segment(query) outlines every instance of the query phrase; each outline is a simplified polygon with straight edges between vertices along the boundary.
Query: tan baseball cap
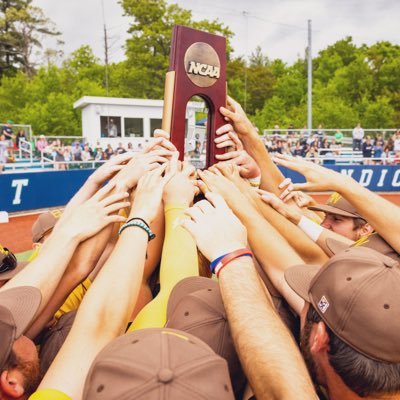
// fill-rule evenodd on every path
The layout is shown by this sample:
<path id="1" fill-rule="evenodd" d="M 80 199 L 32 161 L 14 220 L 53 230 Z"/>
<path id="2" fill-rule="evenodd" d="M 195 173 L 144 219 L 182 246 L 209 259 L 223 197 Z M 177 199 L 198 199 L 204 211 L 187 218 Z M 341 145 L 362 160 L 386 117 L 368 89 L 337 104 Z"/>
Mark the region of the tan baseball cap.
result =
<path id="1" fill-rule="evenodd" d="M 95 359 L 87 376 L 84 389 L 83 398 L 88 400 L 99 399 L 111 400 L 116 399 L 176 400 L 199 399 L 230 400 L 234 399 L 226 361 L 214 353 L 209 346 L 196 337 L 186 332 L 165 328 L 153 328 L 134 331 L 119 337 L 106 346 Z"/>
<path id="2" fill-rule="evenodd" d="M 286 281 L 293 290 L 306 301 L 311 303 L 328 327 L 342 340 L 361 354 L 381 362 L 400 363 L 400 342 L 399 338 L 400 326 L 400 270 L 398 262 L 371 249 L 356 247 L 347 249 L 329 259 L 323 267 L 305 265 L 292 267 L 285 272 Z"/>
<path id="3" fill-rule="evenodd" d="M 309 210 L 316 211 L 321 211 L 327 213 L 349 217 L 356 218 L 360 218 L 364 219 L 351 204 L 338 193 L 333 193 L 330 197 L 327 203 L 323 205 L 312 206 L 308 207 Z"/>
<path id="4" fill-rule="evenodd" d="M 350 247 L 370 248 L 395 260 L 400 262 L 400 254 L 394 249 L 377 233 L 373 233 L 362 237 L 353 244 Z M 349 247 L 348 245 L 340 241 L 334 239 L 328 238 L 326 242 L 327 247 L 331 254 L 337 254 Z"/>
<path id="5" fill-rule="evenodd" d="M 167 308 L 167 320 L 166 327 L 180 330 L 191 334 L 197 337 L 210 346 L 212 350 L 227 361 L 234 393 L 238 395 L 242 393 L 246 384 L 246 379 L 236 352 L 218 283 L 209 278 L 201 277 L 189 277 L 182 280 L 176 284 L 170 295 Z"/>
<path id="6" fill-rule="evenodd" d="M 43 213 L 39 216 L 35 222 L 32 227 L 32 242 L 37 243 L 48 233 L 53 229 L 58 220 L 62 214 L 62 210 L 54 210 Z"/>
<path id="7" fill-rule="evenodd" d="M 30 324 L 39 308 L 41 301 L 41 294 L 38 288 L 25 286 L 10 289 L 0 292 L 0 335 L 1 339 L 0 344 L 0 371 L 7 362 L 15 340 L 21 336 Z"/>

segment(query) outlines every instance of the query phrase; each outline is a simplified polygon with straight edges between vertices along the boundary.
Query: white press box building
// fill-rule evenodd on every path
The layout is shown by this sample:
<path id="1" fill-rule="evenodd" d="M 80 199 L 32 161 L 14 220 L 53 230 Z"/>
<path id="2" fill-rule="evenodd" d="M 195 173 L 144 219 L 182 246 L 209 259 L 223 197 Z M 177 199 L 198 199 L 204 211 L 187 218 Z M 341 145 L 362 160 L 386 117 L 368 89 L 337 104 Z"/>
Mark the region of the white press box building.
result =
<path id="1" fill-rule="evenodd" d="M 130 141 L 136 149 L 140 143 L 143 147 L 153 135 L 154 130 L 161 127 L 163 108 L 163 100 L 119 98 L 84 96 L 74 103 L 74 109 L 82 109 L 82 136 L 92 145 L 99 143 L 104 148 L 110 143 L 114 149 L 121 142 L 125 147 Z M 196 112 L 204 112 L 204 103 L 198 102 L 189 102 L 186 111 L 186 124 L 189 138 L 196 124 Z"/>

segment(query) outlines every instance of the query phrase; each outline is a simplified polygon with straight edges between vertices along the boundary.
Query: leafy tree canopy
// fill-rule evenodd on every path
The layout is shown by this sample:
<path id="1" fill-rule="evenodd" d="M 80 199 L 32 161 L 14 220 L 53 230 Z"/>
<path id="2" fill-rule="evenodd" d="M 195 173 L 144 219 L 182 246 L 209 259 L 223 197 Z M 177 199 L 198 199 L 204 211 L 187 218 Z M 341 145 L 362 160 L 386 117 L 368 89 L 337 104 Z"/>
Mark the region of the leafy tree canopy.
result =
<path id="1" fill-rule="evenodd" d="M 168 69 L 172 26 L 177 23 L 227 36 L 227 68 L 228 88 L 230 95 L 246 106 L 246 110 L 261 131 L 277 124 L 284 128 L 291 124 L 301 129 L 307 121 L 307 77 L 306 60 L 300 58 L 290 66 L 279 59 L 272 60 L 257 47 L 248 59 L 242 56 L 233 57 L 230 42 L 233 35 L 229 28 L 217 20 L 211 21 L 194 21 L 191 12 L 164 0 L 120 0 L 123 11 L 131 20 L 128 39 L 125 46 L 126 60 L 108 65 L 109 97 L 163 98 L 165 73 Z M 79 135 L 81 131 L 81 113 L 73 109 L 73 103 L 83 95 L 105 96 L 105 65 L 95 57 L 90 46 L 81 46 L 58 66 L 52 62 L 52 49 L 44 49 L 48 56 L 47 65 L 37 67 L 32 60 L 32 50 L 40 47 L 42 35 L 57 35 L 56 31 L 40 9 L 31 5 L 31 0 L 0 0 L 0 121 L 11 119 L 19 123 L 32 124 L 34 132 L 55 135 Z M 400 125 L 400 46 L 384 41 L 369 46 L 365 45 L 357 46 L 349 36 L 322 49 L 313 59 L 313 117 L 314 125 L 322 124 L 325 128 L 352 128 L 359 120 L 365 128 L 389 128 Z"/>

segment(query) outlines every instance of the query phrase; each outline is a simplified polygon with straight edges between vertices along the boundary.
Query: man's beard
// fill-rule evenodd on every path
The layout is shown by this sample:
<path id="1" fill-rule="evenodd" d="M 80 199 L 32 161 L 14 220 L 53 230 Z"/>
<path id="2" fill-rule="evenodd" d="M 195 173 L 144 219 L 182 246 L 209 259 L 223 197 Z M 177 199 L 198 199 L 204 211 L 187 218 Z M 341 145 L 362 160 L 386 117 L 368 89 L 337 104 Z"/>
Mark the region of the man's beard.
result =
<path id="1" fill-rule="evenodd" d="M 300 344 L 300 349 L 308 370 L 314 385 L 318 385 L 318 377 L 316 364 L 312 356 L 310 349 L 310 338 L 313 322 L 306 320 L 305 325 L 301 333 Z"/>

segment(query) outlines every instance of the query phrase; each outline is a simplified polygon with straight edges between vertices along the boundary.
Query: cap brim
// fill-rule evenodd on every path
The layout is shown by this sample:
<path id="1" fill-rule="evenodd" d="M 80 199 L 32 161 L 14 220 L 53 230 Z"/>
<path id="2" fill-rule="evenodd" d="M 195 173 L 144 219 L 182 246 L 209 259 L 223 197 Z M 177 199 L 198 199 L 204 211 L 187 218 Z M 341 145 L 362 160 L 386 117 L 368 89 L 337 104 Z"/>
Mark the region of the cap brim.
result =
<path id="1" fill-rule="evenodd" d="M 174 311 L 181 300 L 183 298 L 187 295 L 194 292 L 205 289 L 212 289 L 218 286 L 218 283 L 209 278 L 196 276 L 192 277 L 189 277 L 182 280 L 175 285 L 171 293 L 168 301 L 167 310 L 167 320 Z"/>
<path id="2" fill-rule="evenodd" d="M 339 240 L 329 238 L 327 239 L 326 240 L 326 245 L 328 249 L 332 254 L 333 255 L 337 254 L 349 248 L 351 246 Z"/>
<path id="3" fill-rule="evenodd" d="M 19 273 L 28 263 L 29 262 L 19 262 L 16 268 L 12 270 L 2 273 L 0 273 L 0 281 L 7 281 L 9 280 Z"/>
<path id="4" fill-rule="evenodd" d="M 321 269 L 321 265 L 298 265 L 290 268 L 285 271 L 285 279 L 289 286 L 301 297 L 306 301 L 310 302 L 309 291 L 311 283 L 313 279 Z"/>
<path id="5" fill-rule="evenodd" d="M 316 211 L 321 211 L 325 213 L 329 213 L 331 214 L 354 218 L 361 218 L 360 216 L 354 213 L 347 212 L 336 207 L 331 206 L 327 205 L 319 205 L 317 206 L 312 206 L 308 207 L 309 210 Z"/>
<path id="6" fill-rule="evenodd" d="M 8 309 L 14 319 L 16 330 L 15 339 L 21 336 L 29 326 L 36 314 L 40 306 L 42 298 L 40 290 L 34 287 L 22 286 L 24 287 L 17 287 L 0 292 L 0 302 L 1 306 Z"/>

